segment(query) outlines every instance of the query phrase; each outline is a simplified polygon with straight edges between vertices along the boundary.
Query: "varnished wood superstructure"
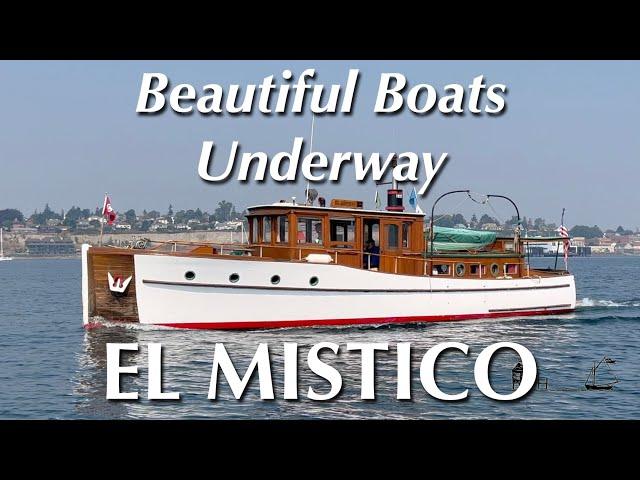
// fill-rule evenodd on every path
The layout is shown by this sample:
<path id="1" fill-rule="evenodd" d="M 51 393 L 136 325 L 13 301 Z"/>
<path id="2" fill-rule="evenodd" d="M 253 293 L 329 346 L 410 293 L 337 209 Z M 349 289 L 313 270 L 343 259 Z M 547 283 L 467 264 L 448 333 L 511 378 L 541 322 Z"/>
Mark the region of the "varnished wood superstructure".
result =
<path id="1" fill-rule="evenodd" d="M 358 268 L 362 268 L 365 263 L 364 257 L 365 241 L 369 238 L 377 239 L 380 246 L 380 239 L 385 246 L 380 248 L 380 271 L 389 271 L 395 268 L 395 260 L 390 260 L 391 257 L 400 257 L 401 269 L 398 273 L 419 274 L 411 264 L 410 259 L 421 256 L 424 250 L 423 215 L 402 212 L 396 213 L 356 209 L 311 207 L 295 205 L 276 205 L 249 208 L 248 216 L 250 244 L 259 248 L 261 255 L 276 259 L 291 260 L 299 260 L 312 253 L 319 253 L 332 255 L 336 264 Z"/>
<path id="2" fill-rule="evenodd" d="M 506 276 L 517 278 L 531 274 L 524 257 L 521 241 L 514 241 L 514 238 L 497 238 L 493 244 L 486 246 L 482 251 L 429 254 L 427 250 L 424 229 L 424 215 L 415 213 L 312 207 L 284 204 L 279 204 L 251 208 L 248 215 L 250 244 L 261 257 L 293 261 L 302 259 L 311 253 L 324 253 L 332 256 L 336 264 L 366 269 L 365 241 L 370 238 L 374 239 L 380 250 L 380 272 L 409 275 L 448 275 L 460 278 L 501 278 Z M 303 237 L 299 227 L 307 218 L 316 221 L 322 233 L 317 244 L 309 236 Z M 353 241 L 338 240 L 334 234 L 334 226 L 345 220 L 353 223 Z M 283 227 L 287 234 L 283 236 Z"/>

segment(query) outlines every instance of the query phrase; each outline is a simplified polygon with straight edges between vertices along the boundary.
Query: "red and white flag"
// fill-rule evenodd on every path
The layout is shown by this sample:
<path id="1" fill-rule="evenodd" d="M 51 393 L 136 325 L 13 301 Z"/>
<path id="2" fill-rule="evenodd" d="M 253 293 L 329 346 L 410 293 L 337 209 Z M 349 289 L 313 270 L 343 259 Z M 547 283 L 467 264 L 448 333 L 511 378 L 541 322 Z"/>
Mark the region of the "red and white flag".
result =
<path id="1" fill-rule="evenodd" d="M 112 225 L 116 219 L 116 214 L 112 207 L 110 197 L 107 195 L 105 195 L 102 212 L 102 216 L 104 216 L 107 220 L 108 225 Z"/>
<path id="2" fill-rule="evenodd" d="M 563 243 L 565 270 L 568 270 L 568 256 L 570 248 L 570 244 L 569 233 L 567 229 L 563 224 L 556 230 L 559 232 L 560 236 L 564 238 Z"/>

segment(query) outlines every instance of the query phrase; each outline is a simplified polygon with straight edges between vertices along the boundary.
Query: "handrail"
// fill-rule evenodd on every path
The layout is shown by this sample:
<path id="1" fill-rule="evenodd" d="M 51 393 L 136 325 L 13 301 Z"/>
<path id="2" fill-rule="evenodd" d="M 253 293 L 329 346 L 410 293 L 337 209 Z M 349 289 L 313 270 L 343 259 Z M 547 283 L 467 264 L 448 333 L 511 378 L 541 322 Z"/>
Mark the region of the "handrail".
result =
<path id="1" fill-rule="evenodd" d="M 297 246 L 292 246 L 281 244 L 277 244 L 273 245 L 269 244 L 243 244 L 212 242 L 196 242 L 174 241 L 152 241 L 152 243 L 157 243 L 162 244 L 158 246 L 169 244 L 173 247 L 176 245 L 222 247 L 227 251 L 232 251 L 236 248 L 247 251 L 256 250 L 261 250 L 265 248 L 288 250 L 294 250 L 297 252 L 304 250 L 323 250 L 332 255 L 336 253 L 343 253 L 349 255 L 359 254 L 364 256 L 368 253 L 353 249 L 328 248 L 324 246 L 315 244 L 304 244 Z M 445 258 L 439 258 L 436 260 L 432 257 L 425 258 L 423 257 L 418 258 L 409 255 L 422 255 L 419 253 L 410 252 L 404 255 L 389 255 L 381 253 L 369 254 L 382 258 L 386 258 L 416 261 L 426 261 L 424 262 L 436 261 L 439 263 L 454 263 L 475 264 L 480 263 L 479 260 L 453 260 Z M 153 247 L 148 250 L 154 250 L 159 247 Z"/>
<path id="2" fill-rule="evenodd" d="M 263 258 L 264 248 L 287 250 L 293 250 L 297 252 L 297 261 L 303 261 L 303 250 L 322 250 L 331 255 L 337 265 L 340 253 L 351 256 L 358 255 L 360 259 L 359 265 L 363 265 L 367 255 L 368 267 L 370 267 L 371 256 L 376 256 L 380 259 L 393 259 L 392 271 L 397 273 L 400 261 L 420 263 L 411 263 L 416 267 L 412 270 L 420 274 L 411 273 L 410 275 L 423 276 L 449 276 L 455 278 L 455 264 L 472 265 L 484 265 L 481 259 L 456 259 L 429 257 L 419 257 L 404 255 L 391 255 L 380 253 L 370 254 L 361 250 L 347 249 L 333 249 L 314 244 L 303 244 L 298 246 L 255 244 L 244 244 L 209 242 L 163 241 L 152 241 L 150 242 L 161 244 L 148 250 L 154 250 L 163 245 L 169 245 L 174 253 L 178 245 L 193 246 L 203 246 L 220 247 L 219 255 L 228 255 L 222 252 L 231 252 L 236 248 L 246 251 L 256 251 L 259 258 Z M 536 269 L 530 267 L 521 257 L 517 262 L 509 262 L 519 266 L 519 278 L 528 278 Z M 442 275 L 433 275 L 433 264 L 449 266 L 447 273 Z M 479 267 L 478 278 L 485 278 L 489 279 L 504 278 L 504 271 L 497 278 L 489 274 L 483 275 Z M 470 278 L 466 275 L 460 278 Z M 548 272 L 552 274 L 556 272 L 552 271 Z M 485 262 L 488 257 L 484 257 Z M 565 271 L 557 271 L 563 273 Z"/>
<path id="3" fill-rule="evenodd" d="M 432 206 L 430 224 L 430 252 L 433 256 L 434 240 L 434 217 L 435 207 L 438 202 L 443 198 L 449 195 L 457 193 L 466 193 L 473 200 L 471 196 L 471 191 L 467 189 L 465 190 L 456 190 L 447 192 L 438 197 Z M 490 198 L 501 198 L 506 200 L 510 202 L 514 207 L 516 211 L 517 221 L 517 225 L 520 226 L 520 215 L 519 210 L 515 202 L 507 196 L 494 194 L 486 194 L 487 201 Z M 516 248 L 518 247 L 514 245 Z"/>
<path id="4" fill-rule="evenodd" d="M 434 216 L 435 208 L 438 202 L 443 198 L 449 195 L 457 193 L 465 193 L 470 194 L 470 190 L 466 189 L 467 190 L 456 190 L 445 193 L 438 197 L 432 206 L 431 212 L 430 225 L 430 252 L 433 256 L 434 234 Z"/>

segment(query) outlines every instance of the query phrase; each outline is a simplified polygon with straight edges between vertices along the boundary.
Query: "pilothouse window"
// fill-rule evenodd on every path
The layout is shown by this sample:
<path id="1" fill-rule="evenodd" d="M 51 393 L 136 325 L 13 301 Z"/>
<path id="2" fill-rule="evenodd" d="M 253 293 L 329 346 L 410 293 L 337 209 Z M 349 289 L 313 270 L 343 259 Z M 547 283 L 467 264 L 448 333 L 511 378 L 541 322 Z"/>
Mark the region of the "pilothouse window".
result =
<path id="1" fill-rule="evenodd" d="M 271 217 L 266 216 L 264 217 L 263 218 L 263 225 L 262 242 L 265 243 L 271 243 Z"/>
<path id="2" fill-rule="evenodd" d="M 399 242 L 399 230 L 398 226 L 394 224 L 386 225 L 387 235 L 387 248 L 398 248 Z"/>
<path id="3" fill-rule="evenodd" d="M 251 220 L 251 243 L 258 243 L 259 241 L 259 222 L 257 217 L 253 217 Z"/>
<path id="4" fill-rule="evenodd" d="M 333 246 L 340 248 L 351 248 L 355 246 L 355 219 L 351 218 L 335 218 L 330 220 L 330 240 Z"/>
<path id="5" fill-rule="evenodd" d="M 407 222 L 403 222 L 402 227 L 402 247 L 406 249 L 410 248 L 410 235 L 411 223 Z"/>
<path id="6" fill-rule="evenodd" d="M 306 218 L 302 217 L 298 218 L 297 229 L 297 244 L 316 244 L 323 245 L 322 220 L 317 218 Z"/>
<path id="7" fill-rule="evenodd" d="M 288 232 L 289 224 L 287 216 L 282 215 L 277 217 L 277 243 L 288 243 Z"/>

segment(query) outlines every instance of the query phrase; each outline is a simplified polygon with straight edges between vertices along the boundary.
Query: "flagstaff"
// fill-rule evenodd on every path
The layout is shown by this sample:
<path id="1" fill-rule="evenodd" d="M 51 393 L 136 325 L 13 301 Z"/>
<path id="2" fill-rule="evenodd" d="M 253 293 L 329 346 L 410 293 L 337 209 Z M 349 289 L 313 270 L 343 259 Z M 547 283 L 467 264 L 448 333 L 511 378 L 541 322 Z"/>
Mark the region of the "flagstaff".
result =
<path id="1" fill-rule="evenodd" d="M 106 191 L 105 193 L 105 197 L 103 203 L 103 208 L 101 212 L 102 217 L 100 220 L 100 230 L 99 245 L 103 247 L 103 233 L 105 218 L 104 219 L 105 214 L 105 211 L 108 197 L 108 193 Z"/>
<path id="2" fill-rule="evenodd" d="M 105 220 L 109 225 L 113 225 L 115 221 L 117 216 L 112 207 L 110 198 L 106 192 L 103 204 L 103 208 L 101 213 L 102 217 L 100 223 L 100 235 L 99 242 L 100 246 L 103 246 L 103 232 Z"/>

